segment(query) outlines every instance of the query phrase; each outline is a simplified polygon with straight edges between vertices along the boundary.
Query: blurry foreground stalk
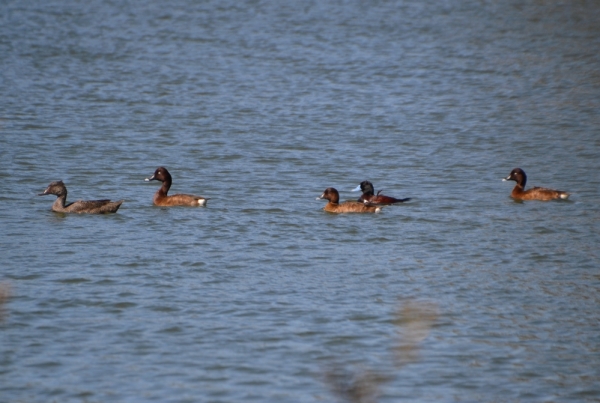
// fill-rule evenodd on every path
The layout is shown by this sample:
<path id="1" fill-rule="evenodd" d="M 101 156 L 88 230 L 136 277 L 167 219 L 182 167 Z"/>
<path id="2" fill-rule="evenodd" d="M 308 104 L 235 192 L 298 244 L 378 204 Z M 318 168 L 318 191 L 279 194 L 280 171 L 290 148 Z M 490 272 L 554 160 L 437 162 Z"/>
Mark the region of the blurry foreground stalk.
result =
<path id="1" fill-rule="evenodd" d="M 396 340 L 392 347 L 394 355 L 393 367 L 399 369 L 410 363 L 417 361 L 420 344 L 427 336 L 438 316 L 436 304 L 409 300 L 405 300 L 397 310 L 393 323 L 397 326 Z M 375 403 L 380 393 L 381 386 L 393 380 L 394 374 L 386 374 L 367 369 L 349 370 L 338 364 L 325 372 L 325 381 L 333 392 L 341 402 L 356 403 Z"/>
<path id="2" fill-rule="evenodd" d="M 8 283 L 0 283 L 0 321 L 1 323 L 4 319 L 6 315 L 6 310 L 5 312 L 4 304 L 6 303 L 10 296 L 10 287 Z"/>

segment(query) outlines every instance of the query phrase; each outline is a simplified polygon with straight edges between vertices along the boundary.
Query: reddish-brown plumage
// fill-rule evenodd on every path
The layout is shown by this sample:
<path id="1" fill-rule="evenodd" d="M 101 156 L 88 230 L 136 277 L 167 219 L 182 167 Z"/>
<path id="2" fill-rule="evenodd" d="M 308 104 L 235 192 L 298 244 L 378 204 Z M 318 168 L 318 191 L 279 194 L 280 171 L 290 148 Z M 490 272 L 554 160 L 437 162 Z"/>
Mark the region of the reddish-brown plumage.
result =
<path id="1" fill-rule="evenodd" d="M 342 203 L 339 203 L 339 192 L 334 188 L 329 187 L 325 190 L 323 194 L 316 199 L 325 199 L 329 201 L 323 209 L 328 212 L 335 213 L 376 213 L 380 211 L 382 207 L 376 206 L 368 206 L 363 203 L 355 201 L 346 201 Z"/>
<path id="2" fill-rule="evenodd" d="M 382 206 L 405 202 L 410 200 L 410 198 L 399 199 L 389 196 L 381 195 L 381 189 L 375 196 L 373 184 L 369 181 L 364 180 L 354 191 L 360 190 L 363 192 L 357 201 L 365 203 L 365 201 L 367 205 L 376 206 Z"/>
<path id="3" fill-rule="evenodd" d="M 524 190 L 527 179 L 525 172 L 521 168 L 516 168 L 511 171 L 510 175 L 503 179 L 503 181 L 513 180 L 517 182 L 517 184 L 513 189 L 510 196 L 519 200 L 536 200 L 545 201 L 557 199 L 567 199 L 570 194 L 563 191 L 539 187 L 535 187 L 528 190 Z"/>
<path id="4" fill-rule="evenodd" d="M 158 206 L 191 206 L 196 207 L 201 206 L 205 206 L 209 199 L 204 197 L 186 194 L 176 194 L 168 197 L 168 192 L 172 184 L 172 177 L 165 167 L 159 167 L 151 177 L 146 179 L 146 181 L 158 180 L 162 182 L 162 186 L 155 194 L 153 198 L 153 203 Z"/>

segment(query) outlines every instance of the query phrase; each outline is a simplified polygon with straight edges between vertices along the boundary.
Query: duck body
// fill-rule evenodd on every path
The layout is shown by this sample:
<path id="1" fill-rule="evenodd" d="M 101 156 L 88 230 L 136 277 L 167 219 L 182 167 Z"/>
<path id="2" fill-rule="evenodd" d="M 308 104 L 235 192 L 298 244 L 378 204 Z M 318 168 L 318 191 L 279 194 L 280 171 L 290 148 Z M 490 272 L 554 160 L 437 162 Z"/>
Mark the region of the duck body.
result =
<path id="1" fill-rule="evenodd" d="M 364 181 L 352 191 L 362 191 L 362 195 L 359 197 L 358 202 L 362 202 L 367 205 L 374 206 L 383 206 L 390 205 L 398 203 L 402 203 L 411 200 L 411 198 L 407 198 L 399 199 L 389 196 L 381 195 L 381 190 L 375 194 L 373 184 L 369 181 Z"/>
<path id="2" fill-rule="evenodd" d="M 167 169 L 163 167 L 159 167 L 151 177 L 144 179 L 147 181 L 157 180 L 162 182 L 162 187 L 154 194 L 153 201 L 154 205 L 166 207 L 171 206 L 190 206 L 195 207 L 202 206 L 206 206 L 208 198 L 205 198 L 200 196 L 185 194 L 177 194 L 169 196 L 168 192 L 172 184 L 172 178 Z"/>
<path id="3" fill-rule="evenodd" d="M 519 168 L 514 168 L 511 172 L 503 181 L 513 180 L 517 182 L 511 193 L 512 198 L 520 200 L 535 200 L 546 201 L 558 199 L 567 199 L 571 194 L 563 191 L 540 187 L 534 187 L 526 191 L 525 188 L 527 177 L 524 171 Z"/>
<path id="4" fill-rule="evenodd" d="M 322 210 L 332 213 L 377 213 L 381 211 L 382 206 L 374 206 L 368 205 L 362 202 L 354 201 L 347 201 L 339 204 L 339 192 L 334 188 L 327 188 L 321 196 L 316 199 L 325 199 L 329 201 Z"/>
<path id="5" fill-rule="evenodd" d="M 123 202 L 123 200 L 113 202 L 107 199 L 88 201 L 79 200 L 68 204 L 66 203 L 67 191 L 65 184 L 61 181 L 56 181 L 49 184 L 45 191 L 38 195 L 55 195 L 58 197 L 52 206 L 52 211 L 62 213 L 85 213 L 94 214 L 115 213 Z"/>

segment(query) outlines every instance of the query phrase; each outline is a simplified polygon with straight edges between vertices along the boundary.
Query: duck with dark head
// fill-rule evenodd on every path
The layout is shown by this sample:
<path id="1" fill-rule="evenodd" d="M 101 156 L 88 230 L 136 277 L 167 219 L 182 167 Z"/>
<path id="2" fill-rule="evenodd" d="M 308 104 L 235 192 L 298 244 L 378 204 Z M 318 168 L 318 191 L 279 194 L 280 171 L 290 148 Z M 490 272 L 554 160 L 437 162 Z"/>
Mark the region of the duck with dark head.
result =
<path id="1" fill-rule="evenodd" d="M 346 201 L 342 203 L 339 203 L 339 192 L 334 188 L 330 187 L 330 188 L 325 189 L 324 193 L 316 200 L 325 199 L 329 201 L 322 210 L 332 213 L 377 213 L 381 211 L 382 206 L 370 206 L 360 202 L 354 201 Z"/>
<path id="2" fill-rule="evenodd" d="M 539 187 L 535 187 L 528 190 L 524 190 L 527 180 L 527 176 L 521 168 L 514 168 L 511 172 L 503 181 L 508 181 L 510 180 L 518 182 L 511 192 L 511 197 L 518 200 L 538 200 L 545 201 L 557 199 L 567 199 L 570 194 L 564 191 L 557 190 Z"/>
<path id="3" fill-rule="evenodd" d="M 168 192 L 172 184 L 172 178 L 166 167 L 158 167 L 151 177 L 145 179 L 145 181 L 149 181 L 156 180 L 162 182 L 162 185 L 153 197 L 153 204 L 159 206 L 191 206 L 195 207 L 202 206 L 206 206 L 208 199 L 200 196 L 185 194 L 177 194 L 168 196 Z"/>
<path id="4" fill-rule="evenodd" d="M 88 213 L 92 214 L 113 213 L 117 211 L 123 202 L 123 200 L 113 202 L 107 199 L 101 200 L 86 201 L 80 200 L 68 204 L 66 203 L 67 193 L 67 189 L 65 185 L 62 181 L 55 181 L 50 183 L 43 193 L 39 194 L 40 196 L 45 195 L 55 195 L 58 197 L 52 206 L 52 211 L 62 213 Z"/>
<path id="5" fill-rule="evenodd" d="M 375 196 L 373 184 L 369 181 L 365 180 L 358 185 L 353 191 L 362 191 L 362 195 L 359 197 L 358 201 L 364 203 L 368 205 L 381 206 L 390 205 L 398 203 L 402 203 L 411 200 L 410 198 L 399 199 L 389 196 L 381 195 L 381 189 Z"/>

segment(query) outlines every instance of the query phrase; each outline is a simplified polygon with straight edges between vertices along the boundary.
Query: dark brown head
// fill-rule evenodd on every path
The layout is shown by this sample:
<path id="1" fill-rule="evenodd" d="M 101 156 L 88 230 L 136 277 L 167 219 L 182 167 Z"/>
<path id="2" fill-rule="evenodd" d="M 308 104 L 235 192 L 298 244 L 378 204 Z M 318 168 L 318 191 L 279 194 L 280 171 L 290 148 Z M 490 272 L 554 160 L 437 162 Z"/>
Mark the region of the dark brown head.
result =
<path id="1" fill-rule="evenodd" d="M 39 196 L 46 195 L 55 195 L 59 197 L 64 195 L 65 196 L 67 195 L 67 191 L 66 187 L 62 181 L 55 181 L 50 183 L 43 193 L 38 194 Z"/>
<path id="2" fill-rule="evenodd" d="M 145 181 L 147 181 L 158 180 L 158 181 L 171 183 L 172 179 L 170 174 L 167 169 L 163 167 L 160 167 L 155 170 L 154 174 L 150 177 L 145 179 Z"/>
<path id="3" fill-rule="evenodd" d="M 374 189 L 373 185 L 370 181 L 364 180 L 366 181 L 361 182 L 359 186 L 358 186 L 352 191 L 357 191 L 361 190 L 364 195 L 373 195 L 374 193 Z"/>
<path id="4" fill-rule="evenodd" d="M 323 199 L 330 200 L 328 201 L 335 204 L 339 203 L 339 195 L 338 191 L 334 188 L 330 187 L 330 188 L 325 189 L 324 193 L 319 197 L 317 199 Z"/>
<path id="5" fill-rule="evenodd" d="M 511 180 L 516 181 L 518 185 L 522 186 L 524 188 L 526 184 L 527 178 L 526 174 L 523 170 L 519 168 L 516 168 L 511 171 L 510 175 L 503 179 L 503 181 L 506 181 Z"/>

